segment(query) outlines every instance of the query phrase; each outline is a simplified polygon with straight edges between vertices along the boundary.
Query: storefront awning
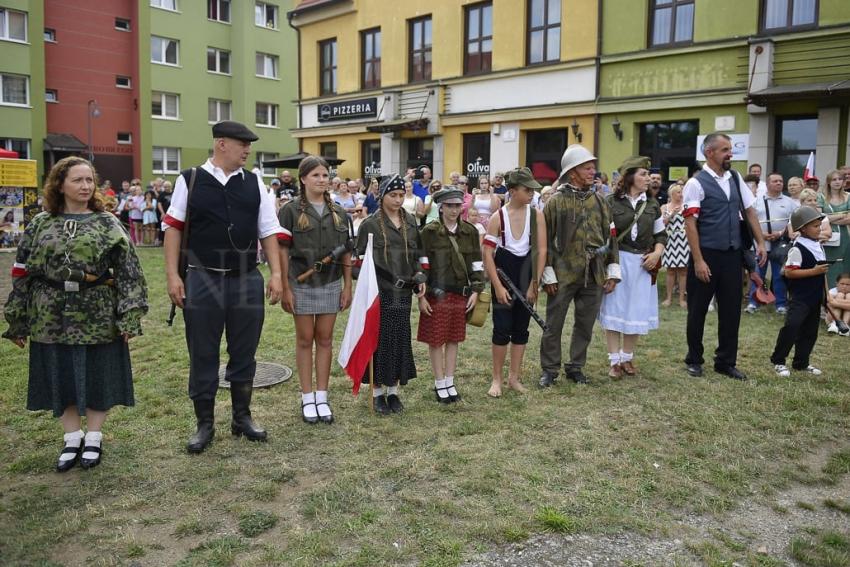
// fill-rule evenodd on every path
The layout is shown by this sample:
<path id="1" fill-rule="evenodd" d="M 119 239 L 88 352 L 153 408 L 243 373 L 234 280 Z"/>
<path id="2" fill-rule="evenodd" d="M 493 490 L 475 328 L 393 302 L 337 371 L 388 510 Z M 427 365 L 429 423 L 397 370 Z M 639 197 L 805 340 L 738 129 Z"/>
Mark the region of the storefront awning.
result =
<path id="1" fill-rule="evenodd" d="M 384 133 L 408 130 L 422 130 L 426 128 L 429 122 L 429 118 L 408 119 L 402 119 L 371 124 L 366 127 L 367 131 Z"/>
<path id="2" fill-rule="evenodd" d="M 303 159 L 310 154 L 303 152 L 299 152 L 299 153 L 275 159 L 263 161 L 261 166 L 269 168 L 273 167 L 276 168 L 297 169 Z M 336 166 L 346 161 L 343 159 L 323 157 L 331 166 Z"/>
<path id="3" fill-rule="evenodd" d="M 71 134 L 52 133 L 48 133 L 44 141 L 45 150 L 51 151 L 82 152 L 87 150 L 87 145 Z"/>
<path id="4" fill-rule="evenodd" d="M 772 86 L 762 90 L 749 93 L 747 99 L 749 103 L 764 107 L 771 103 L 790 100 L 811 99 L 819 99 L 834 96 L 850 96 L 850 79 L 836 82 L 824 83 L 814 83 Z"/>

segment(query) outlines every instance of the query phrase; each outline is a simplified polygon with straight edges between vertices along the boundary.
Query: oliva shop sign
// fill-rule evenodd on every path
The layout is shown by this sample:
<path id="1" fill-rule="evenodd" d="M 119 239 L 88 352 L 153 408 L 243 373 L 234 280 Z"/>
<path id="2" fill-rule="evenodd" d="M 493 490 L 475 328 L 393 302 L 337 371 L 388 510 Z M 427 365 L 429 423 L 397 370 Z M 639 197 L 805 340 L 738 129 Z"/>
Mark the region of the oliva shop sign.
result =
<path id="1" fill-rule="evenodd" d="M 318 122 L 325 122 L 365 118 L 373 118 L 377 117 L 377 97 L 368 98 L 321 104 L 318 109 Z"/>

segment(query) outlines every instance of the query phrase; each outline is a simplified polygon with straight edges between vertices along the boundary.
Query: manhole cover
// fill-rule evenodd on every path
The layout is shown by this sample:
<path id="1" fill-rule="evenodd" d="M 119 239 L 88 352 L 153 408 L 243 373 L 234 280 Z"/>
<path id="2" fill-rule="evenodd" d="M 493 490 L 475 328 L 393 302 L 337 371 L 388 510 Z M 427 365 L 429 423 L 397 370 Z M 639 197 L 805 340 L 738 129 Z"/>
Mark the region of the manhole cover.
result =
<path id="1" fill-rule="evenodd" d="M 253 388 L 263 388 L 272 386 L 287 381 L 292 376 L 293 372 L 291 368 L 277 363 L 262 362 L 258 362 L 253 384 Z M 219 367 L 219 373 L 220 387 L 226 388 L 230 388 L 230 383 L 224 379 L 226 368 L 226 364 Z"/>

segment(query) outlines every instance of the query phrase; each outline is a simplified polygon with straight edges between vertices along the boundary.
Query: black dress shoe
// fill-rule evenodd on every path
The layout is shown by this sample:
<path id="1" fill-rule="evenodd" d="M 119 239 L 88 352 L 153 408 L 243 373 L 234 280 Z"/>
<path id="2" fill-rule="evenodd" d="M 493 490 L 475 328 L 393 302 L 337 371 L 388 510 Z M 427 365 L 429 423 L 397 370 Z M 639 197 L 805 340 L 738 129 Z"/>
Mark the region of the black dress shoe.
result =
<path id="1" fill-rule="evenodd" d="M 688 374 L 692 377 L 701 377 L 703 374 L 703 370 L 702 365 L 698 364 L 686 364 L 686 370 Z"/>
<path id="2" fill-rule="evenodd" d="M 550 372 L 544 370 L 539 380 L 539 387 L 549 387 L 555 384 L 558 373 L 556 372 Z"/>
<path id="3" fill-rule="evenodd" d="M 381 415 L 389 415 L 392 411 L 389 406 L 386 397 L 381 395 L 374 398 L 374 408 L 375 412 Z"/>
<path id="4" fill-rule="evenodd" d="M 80 445 L 81 446 L 74 447 L 66 445 L 61 452 L 60 455 L 65 454 L 74 454 L 73 459 L 63 460 L 57 460 L 56 472 L 66 472 L 76 465 L 82 450 L 82 439 Z"/>
<path id="5" fill-rule="evenodd" d="M 581 370 L 569 370 L 566 374 L 568 378 L 577 384 L 588 384 L 589 380 L 586 375 L 585 376 Z"/>
<path id="6" fill-rule="evenodd" d="M 329 424 L 333 423 L 334 419 L 330 406 L 328 402 L 320 402 L 316 403 L 316 407 L 323 405 L 327 406 L 329 412 L 331 412 L 330 415 L 324 416 L 320 414 L 318 418 L 320 422 Z"/>
<path id="7" fill-rule="evenodd" d="M 395 394 L 389 394 L 387 397 L 386 402 L 390 410 L 394 413 L 401 413 L 404 408 L 399 396 Z"/>
<path id="8" fill-rule="evenodd" d="M 440 388 L 436 388 L 435 386 L 434 390 L 437 401 L 444 404 L 448 404 L 453 401 L 451 397 L 448 393 L 448 387 Z M 440 395 L 443 394 L 443 396 Z"/>
<path id="9" fill-rule="evenodd" d="M 459 401 L 462 398 L 454 385 L 448 387 L 449 400 L 452 403 Z M 454 393 L 451 392 L 454 391 Z"/>
<path id="10" fill-rule="evenodd" d="M 317 405 L 313 402 L 302 402 L 302 418 L 304 422 L 310 424 L 314 424 L 318 423 L 319 419 L 318 415 L 314 416 L 307 416 L 304 410 L 306 407 L 313 406 L 315 407 Z"/>
<path id="11" fill-rule="evenodd" d="M 81 456 L 80 461 L 80 465 L 83 469 L 87 469 L 92 468 L 96 466 L 100 463 L 102 454 L 102 448 L 99 446 L 85 446 L 83 449 L 83 453 L 89 452 L 97 454 L 96 458 L 92 459 L 88 459 Z"/>
<path id="12" fill-rule="evenodd" d="M 715 371 L 726 376 L 736 380 L 743 381 L 747 380 L 747 376 L 742 372 L 733 366 L 719 367 L 721 366 L 715 366 Z"/>

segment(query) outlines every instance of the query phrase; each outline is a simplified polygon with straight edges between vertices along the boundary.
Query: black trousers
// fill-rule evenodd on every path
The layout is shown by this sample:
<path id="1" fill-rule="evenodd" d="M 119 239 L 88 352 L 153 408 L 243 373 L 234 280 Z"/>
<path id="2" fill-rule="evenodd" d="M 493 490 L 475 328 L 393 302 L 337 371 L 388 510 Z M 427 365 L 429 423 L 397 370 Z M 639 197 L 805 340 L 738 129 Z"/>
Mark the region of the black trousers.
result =
<path id="1" fill-rule="evenodd" d="M 207 271 L 188 269 L 186 280 L 186 297 L 183 309 L 187 344 L 190 358 L 189 397 L 194 401 L 214 400 L 217 391 L 221 336 L 224 331 L 227 344 L 228 361 L 225 378 L 232 382 L 252 382 L 256 371 L 255 355 L 264 321 L 264 284 L 262 275 L 256 269 L 238 276 L 231 277 Z"/>
<path id="2" fill-rule="evenodd" d="M 784 364 L 793 346 L 795 350 L 792 365 L 793 369 L 802 370 L 809 366 L 810 355 L 816 342 L 820 323 L 820 305 L 811 305 L 791 299 L 788 303 L 788 309 L 783 327 L 781 328 L 777 338 L 775 347 L 770 359 L 773 364 Z"/>
<path id="3" fill-rule="evenodd" d="M 721 251 L 701 248 L 703 258 L 708 265 L 711 275 L 709 282 L 705 283 L 696 277 L 693 256 L 689 259 L 687 275 L 688 310 L 687 321 L 687 336 L 688 352 L 685 359 L 686 364 L 704 364 L 704 347 L 703 343 L 705 319 L 712 296 L 716 298 L 718 323 L 718 346 L 715 352 L 714 363 L 715 367 L 722 368 L 735 367 L 737 358 L 739 326 L 741 314 L 742 282 L 742 251 L 738 250 Z"/>
<path id="4" fill-rule="evenodd" d="M 531 317 L 529 312 L 520 301 L 512 298 L 511 303 L 507 305 L 499 303 L 493 293 L 492 299 L 493 319 L 492 344 L 499 346 L 504 346 L 509 344 L 524 345 L 528 343 L 529 333 L 528 329 Z M 516 285 L 521 292 L 527 293 L 531 278 L 531 257 L 530 253 L 525 256 L 519 257 L 501 247 L 496 250 L 494 261 L 497 267 L 502 269 L 510 280 Z"/>

